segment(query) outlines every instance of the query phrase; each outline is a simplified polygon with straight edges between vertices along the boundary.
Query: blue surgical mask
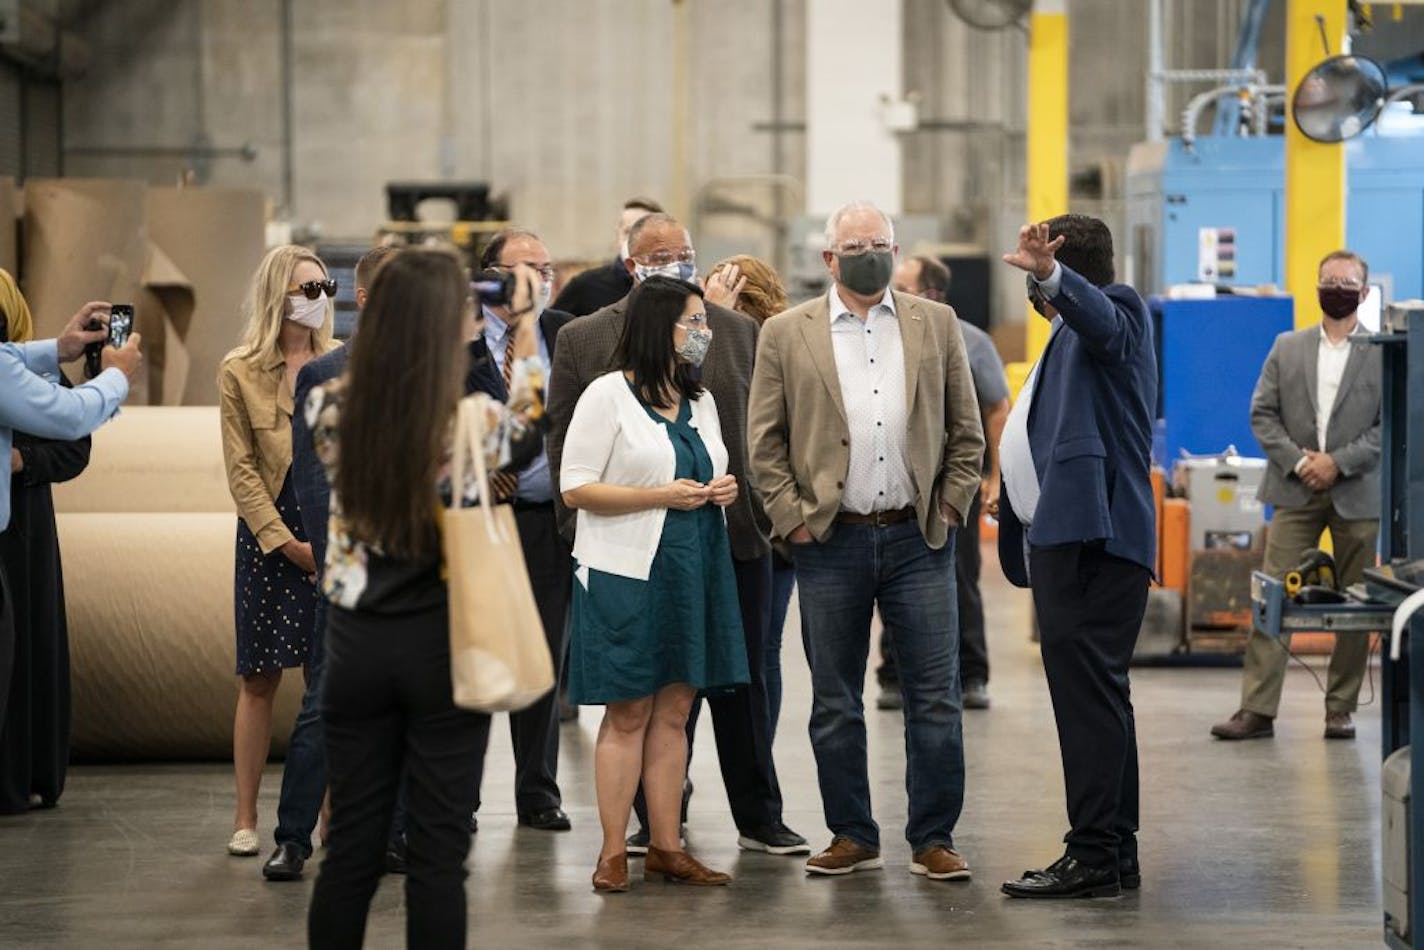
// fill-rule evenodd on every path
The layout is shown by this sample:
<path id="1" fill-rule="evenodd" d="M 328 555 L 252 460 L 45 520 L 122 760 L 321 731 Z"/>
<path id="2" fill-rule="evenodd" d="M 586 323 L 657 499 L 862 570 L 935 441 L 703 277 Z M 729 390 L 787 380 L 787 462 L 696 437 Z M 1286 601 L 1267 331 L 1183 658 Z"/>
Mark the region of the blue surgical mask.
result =
<path id="1" fill-rule="evenodd" d="M 639 283 L 653 276 L 664 276 L 688 282 L 692 282 L 696 274 L 696 265 L 692 262 L 673 261 L 664 265 L 654 266 L 645 265 L 635 262 L 634 276 Z"/>

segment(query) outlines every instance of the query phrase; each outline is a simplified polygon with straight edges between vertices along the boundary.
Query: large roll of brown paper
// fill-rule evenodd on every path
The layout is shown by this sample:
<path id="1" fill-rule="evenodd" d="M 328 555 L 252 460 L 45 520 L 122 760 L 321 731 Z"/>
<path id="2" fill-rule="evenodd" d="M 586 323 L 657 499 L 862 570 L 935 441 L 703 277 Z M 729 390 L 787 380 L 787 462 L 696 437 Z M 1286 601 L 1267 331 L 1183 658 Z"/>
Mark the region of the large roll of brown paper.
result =
<path id="1" fill-rule="evenodd" d="M 136 407 L 128 407 L 94 434 L 90 465 L 79 478 L 53 488 L 64 569 L 73 675 L 73 749 L 76 757 L 91 759 L 229 758 L 236 692 L 233 596 L 236 517 L 224 474 L 217 407 Z M 300 669 L 285 672 L 274 716 L 274 750 L 283 751 L 298 708 L 303 684 Z"/>

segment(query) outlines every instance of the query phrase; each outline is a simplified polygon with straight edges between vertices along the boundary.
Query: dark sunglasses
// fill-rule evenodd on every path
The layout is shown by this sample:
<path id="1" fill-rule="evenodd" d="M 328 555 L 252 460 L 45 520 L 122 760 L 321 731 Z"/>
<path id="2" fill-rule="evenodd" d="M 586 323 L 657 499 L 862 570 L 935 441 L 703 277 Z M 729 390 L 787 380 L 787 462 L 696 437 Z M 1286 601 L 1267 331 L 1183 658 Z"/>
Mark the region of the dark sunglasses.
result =
<path id="1" fill-rule="evenodd" d="M 332 279 L 311 281 L 298 285 L 298 290 L 309 300 L 316 300 L 323 291 L 329 297 L 334 298 L 337 292 L 338 285 L 336 280 Z"/>

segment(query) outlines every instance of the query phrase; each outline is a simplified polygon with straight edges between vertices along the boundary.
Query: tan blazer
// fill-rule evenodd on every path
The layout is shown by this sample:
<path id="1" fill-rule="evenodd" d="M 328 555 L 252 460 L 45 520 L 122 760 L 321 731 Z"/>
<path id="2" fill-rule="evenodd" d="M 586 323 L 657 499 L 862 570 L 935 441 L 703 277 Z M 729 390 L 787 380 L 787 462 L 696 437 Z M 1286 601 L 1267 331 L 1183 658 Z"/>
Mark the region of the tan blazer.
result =
<path id="1" fill-rule="evenodd" d="M 271 553 L 293 538 L 274 504 L 292 463 L 292 433 L 293 397 L 284 382 L 284 361 L 279 352 L 263 361 L 238 355 L 236 349 L 223 359 L 218 374 L 219 402 L 224 458 L 230 489 L 239 516 L 244 519 L 264 554 Z M 333 341 L 327 352 L 341 345 Z"/>
<path id="2" fill-rule="evenodd" d="M 751 473 L 772 523 L 775 537 L 784 539 L 803 523 L 819 542 L 828 539 L 840 508 L 849 461 L 848 409 L 843 398 L 832 342 L 828 295 L 823 295 L 770 319 L 762 328 L 751 388 L 748 424 Z M 937 511 L 942 497 L 963 517 L 980 485 L 984 440 L 978 406 L 958 321 L 951 307 L 897 292 L 893 294 L 905 354 L 909 460 L 917 495 L 915 505 L 921 530 L 931 548 L 943 547 L 948 526 Z"/>

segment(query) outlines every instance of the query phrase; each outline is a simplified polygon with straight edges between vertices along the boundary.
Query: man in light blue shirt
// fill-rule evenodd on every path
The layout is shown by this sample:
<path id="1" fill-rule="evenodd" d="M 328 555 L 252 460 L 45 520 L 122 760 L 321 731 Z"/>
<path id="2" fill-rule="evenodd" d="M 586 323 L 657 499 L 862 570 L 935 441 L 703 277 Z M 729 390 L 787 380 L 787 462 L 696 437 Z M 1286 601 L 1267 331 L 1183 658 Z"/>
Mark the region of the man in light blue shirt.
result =
<path id="1" fill-rule="evenodd" d="M 45 438 L 68 441 L 83 438 L 114 415 L 128 394 L 130 381 L 141 367 L 140 336 L 135 332 L 121 351 L 106 347 L 102 355 L 102 372 L 94 379 L 69 390 L 59 383 L 59 364 L 79 359 L 86 345 L 107 339 L 110 304 L 90 302 L 71 318 L 58 338 L 20 344 L 0 343 L 0 458 L 10 459 L 15 429 Z M 0 566 L 0 732 L 3 728 L 14 659 L 15 635 L 8 583 Z M 0 532 L 8 527 L 10 515 L 10 477 L 0 478 Z M 97 319 L 101 329 L 85 329 Z"/>

